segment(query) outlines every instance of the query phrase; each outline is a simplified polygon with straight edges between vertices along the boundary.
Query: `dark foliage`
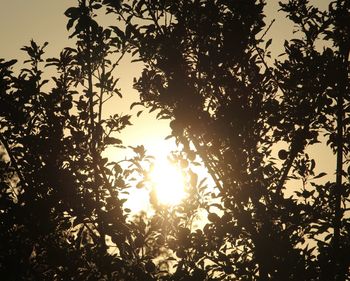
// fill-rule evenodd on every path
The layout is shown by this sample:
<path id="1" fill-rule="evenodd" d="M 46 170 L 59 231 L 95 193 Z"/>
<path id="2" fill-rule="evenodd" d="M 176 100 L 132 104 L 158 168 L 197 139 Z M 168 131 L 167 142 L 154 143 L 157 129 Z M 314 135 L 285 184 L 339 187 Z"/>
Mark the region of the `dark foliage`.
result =
<path id="1" fill-rule="evenodd" d="M 34 42 L 22 49 L 29 55 L 26 67 L 16 76 L 11 69 L 16 61 L 0 61 L 1 182 L 0 197 L 0 275 L 10 280 L 344 280 L 350 279 L 349 166 L 350 141 L 349 72 L 350 29 L 350 2 L 345 0 L 331 1 L 327 11 L 321 11 L 306 1 L 286 1 L 280 4 L 281 10 L 293 23 L 296 30 L 295 38 L 284 43 L 284 54 L 272 63 L 270 57 L 271 39 L 267 39 L 268 29 L 264 22 L 264 1 L 246 0 L 173 1 L 159 0 L 108 1 L 80 0 L 78 6 L 66 10 L 71 37 L 76 39 L 76 47 L 63 49 L 59 58 L 43 59 L 45 44 L 42 48 Z M 183 149 L 172 157 L 181 165 L 188 178 L 188 198 L 176 207 L 162 206 L 150 195 L 155 214 L 151 218 L 145 214 L 132 218 L 123 204 L 122 193 L 135 183 L 131 179 L 136 172 L 141 178 L 138 189 L 147 185 L 147 168 L 152 160 L 141 146 L 132 148 L 135 155 L 125 166 L 102 157 L 104 151 L 110 146 L 123 147 L 116 135 L 131 123 L 129 115 L 104 118 L 103 105 L 112 95 L 120 95 L 113 72 L 125 52 L 132 52 L 135 59 L 144 62 L 143 74 L 134 81 L 141 100 L 132 106 L 143 106 L 158 113 L 158 117 L 169 120 L 173 136 Z M 318 159 L 308 152 L 313 146 L 333 151 L 335 180 L 317 167 Z M 209 190 L 192 168 L 198 160 L 203 162 L 215 184 L 215 188 Z M 102 11 L 116 15 L 118 22 L 113 26 L 103 29 L 96 20 L 96 13 Z M 58 74 L 49 81 L 42 78 L 44 68 L 54 66 Z M 196 216 L 204 212 L 208 216 L 203 227 L 196 227 Z"/>

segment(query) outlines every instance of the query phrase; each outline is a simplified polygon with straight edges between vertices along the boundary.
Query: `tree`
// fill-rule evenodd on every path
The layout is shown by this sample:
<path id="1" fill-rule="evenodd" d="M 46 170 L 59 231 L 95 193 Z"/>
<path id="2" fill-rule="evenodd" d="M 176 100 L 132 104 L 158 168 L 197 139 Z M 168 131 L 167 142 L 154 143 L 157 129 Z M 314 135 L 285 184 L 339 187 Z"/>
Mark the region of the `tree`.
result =
<path id="1" fill-rule="evenodd" d="M 1 144 L 0 179 L 0 274 L 10 280 L 313 280 L 349 280 L 349 258 L 347 254 L 350 243 L 348 210 L 350 173 L 349 168 L 349 28 L 350 8 L 347 0 L 331 1 L 327 11 L 321 11 L 304 0 L 281 3 L 281 8 L 297 27 L 296 38 L 285 42 L 285 53 L 273 65 L 269 63 L 271 39 L 266 39 L 269 28 L 264 22 L 264 1 L 260 0 L 117 1 L 105 0 L 78 0 L 78 6 L 67 9 L 68 27 L 76 41 L 76 47 L 63 49 L 59 58 L 47 59 L 43 68 L 45 43 L 42 47 L 33 42 L 22 49 L 29 55 L 28 66 L 15 75 L 11 68 L 17 61 L 0 60 L 0 140 Z M 140 92 L 140 102 L 134 103 L 158 112 L 158 117 L 169 119 L 172 135 L 183 149 L 172 156 L 187 173 L 189 196 L 180 205 L 170 208 L 160 204 L 150 195 L 155 213 L 150 219 L 144 212 L 132 218 L 123 204 L 122 194 L 132 185 L 142 188 L 148 184 L 147 171 L 153 162 L 142 146 L 132 147 L 134 157 L 123 162 L 111 162 L 101 155 L 110 146 L 123 147 L 117 134 L 130 124 L 130 115 L 104 117 L 103 105 L 113 95 L 120 95 L 113 72 L 126 51 L 145 63 L 141 77 L 135 79 L 135 88 Z M 316 172 L 317 159 L 310 155 L 309 147 L 320 144 L 333 150 L 336 159 L 335 182 L 323 172 Z M 193 165 L 201 160 L 217 186 L 210 190 L 194 171 Z M 104 28 L 96 22 L 102 11 L 115 14 L 118 20 L 115 26 Z M 45 68 L 54 66 L 57 71 L 51 90 L 47 90 L 50 81 L 42 79 Z M 204 209 L 207 215 L 204 227 L 195 227 L 195 217 Z M 135 175 L 141 178 L 140 183 L 130 180 Z"/>
<path id="2" fill-rule="evenodd" d="M 296 25 L 303 36 L 303 40 L 295 39 L 290 44 L 286 44 L 286 52 L 289 58 L 277 66 L 282 85 L 285 89 L 283 110 L 285 115 L 290 116 L 289 123 L 309 128 L 311 143 L 316 142 L 319 134 L 325 134 L 326 142 L 331 148 L 336 156 L 336 166 L 334 170 L 336 175 L 336 182 L 328 182 L 322 186 L 313 184 L 313 189 L 320 194 L 308 194 L 315 203 L 311 204 L 317 211 L 319 217 L 315 219 L 313 227 L 310 231 L 310 235 L 317 241 L 316 235 L 323 233 L 325 229 L 332 229 L 325 239 L 317 242 L 320 253 L 318 257 L 320 270 L 320 274 L 323 279 L 345 280 L 348 276 L 349 261 L 345 256 L 349 245 L 348 236 L 348 218 L 346 212 L 348 207 L 349 171 L 345 172 L 345 165 L 349 166 L 348 127 L 349 113 L 348 109 L 349 99 L 349 61 L 348 61 L 350 42 L 349 24 L 350 6 L 346 1 L 332 1 L 329 5 L 329 10 L 323 13 L 313 7 L 308 6 L 307 0 L 300 3 L 291 1 L 281 7 L 288 13 L 290 18 Z M 325 41 L 332 45 L 328 47 L 323 47 L 322 51 L 318 51 L 317 46 Z M 300 117 L 300 110 L 303 114 L 303 121 Z M 302 65 L 303 71 L 298 70 Z M 301 176 L 306 177 L 305 171 Z M 314 81 L 311 85 L 308 81 Z"/>
<path id="3" fill-rule="evenodd" d="M 142 148 L 134 148 L 135 156 L 129 168 L 125 168 L 102 157 L 102 152 L 111 146 L 121 147 L 122 143 L 117 137 L 118 133 L 130 124 L 130 115 L 121 116 L 116 113 L 108 118 L 103 115 L 103 104 L 114 95 L 120 95 L 117 85 L 117 79 L 112 76 L 119 61 L 111 61 L 110 57 L 123 56 L 124 52 L 121 40 L 108 29 L 102 28 L 94 19 L 96 12 L 102 6 L 96 1 L 78 1 L 78 6 L 69 8 L 65 14 L 69 18 L 67 28 L 73 30 L 71 37 L 76 38 L 76 48 L 64 48 L 59 57 L 47 59 L 44 67 L 44 46 L 39 46 L 33 41 L 22 49 L 28 54 L 27 67 L 21 69 L 19 75 L 14 74 L 11 68 L 16 61 L 0 60 L 1 109 L 0 113 L 1 131 L 1 153 L 0 270 L 1 277 L 9 280 L 152 280 L 152 260 L 140 252 L 141 245 L 134 246 L 140 231 L 139 223 L 130 221 L 120 194 L 128 189 L 128 177 L 142 161 L 149 161 Z M 56 67 L 57 75 L 48 80 L 42 80 L 43 72 L 47 67 Z M 159 247 L 153 250 L 159 252 Z"/>
<path id="4" fill-rule="evenodd" d="M 277 62 L 273 68 L 266 61 L 271 40 L 265 40 L 263 16 L 263 1 L 181 1 L 176 3 L 168 1 L 129 1 L 116 13 L 126 21 L 125 37 L 145 64 L 142 76 L 135 82 L 135 88 L 139 91 L 142 105 L 159 111 L 158 117 L 169 119 L 173 137 L 184 146 L 184 153 L 190 157 L 194 152 L 201 157 L 216 183 L 217 191 L 212 194 L 221 202 L 207 205 L 209 223 L 203 228 L 201 247 L 196 244 L 197 232 L 185 231 L 189 241 L 172 278 L 178 280 L 193 278 L 201 271 L 209 279 L 270 280 L 345 280 L 348 276 L 349 261 L 344 254 L 348 246 L 347 211 L 349 182 L 343 165 L 348 165 L 349 89 L 348 65 L 349 43 L 349 4 L 345 1 L 332 1 L 327 11 L 322 12 L 305 1 L 289 1 L 280 6 L 298 28 L 301 37 L 285 43 L 286 58 Z M 326 145 L 332 147 L 337 158 L 336 182 L 316 183 L 325 173 L 315 174 L 316 160 L 307 155 L 308 147 L 319 142 L 320 134 L 326 134 Z M 272 156 L 274 145 L 283 142 L 290 148 L 278 152 L 282 168 Z M 315 40 L 334 45 L 319 50 Z M 214 205 L 222 212 L 218 215 L 209 211 Z M 183 240 L 177 239 L 177 247 L 183 246 Z M 300 179 L 301 185 L 289 179 Z"/>

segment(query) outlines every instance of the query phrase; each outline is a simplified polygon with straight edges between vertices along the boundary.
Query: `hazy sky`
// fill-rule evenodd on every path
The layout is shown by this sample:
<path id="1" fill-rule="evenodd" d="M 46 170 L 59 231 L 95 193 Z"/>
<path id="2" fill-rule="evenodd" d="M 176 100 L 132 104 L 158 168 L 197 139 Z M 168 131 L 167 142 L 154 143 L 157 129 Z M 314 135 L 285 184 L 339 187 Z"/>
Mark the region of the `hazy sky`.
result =
<path id="1" fill-rule="evenodd" d="M 19 60 L 18 66 L 21 67 L 21 62 L 25 58 L 24 52 L 19 49 L 33 39 L 40 44 L 48 40 L 49 44 L 46 49 L 47 53 L 47 57 L 52 57 L 57 56 L 64 47 L 74 44 L 73 40 L 69 40 L 66 25 L 67 21 L 64 15 L 65 10 L 70 7 L 76 5 L 77 1 L 73 0 L 0 0 L 0 36 L 1 40 L 0 49 L 0 58 L 4 58 L 8 59 L 15 58 Z M 145 144 L 153 151 L 157 149 L 164 139 L 170 132 L 166 122 L 153 119 L 155 117 L 143 114 L 140 119 L 134 118 L 133 121 L 134 125 L 127 129 L 123 134 L 123 138 L 130 145 Z M 137 94 L 132 88 L 132 79 L 140 73 L 141 65 L 130 65 L 127 61 L 118 68 L 116 75 L 120 78 L 120 87 L 125 98 L 121 100 L 118 98 L 114 99 L 107 109 L 110 112 L 116 111 L 118 113 L 130 113 L 129 108 L 130 103 L 137 100 Z M 272 47 L 273 52 L 277 54 L 282 52 L 283 40 L 291 38 L 293 27 L 286 18 L 284 14 L 278 11 L 278 0 L 269 0 L 266 9 L 267 16 L 266 21 L 268 25 L 274 17 L 277 20 L 265 38 L 273 38 Z M 319 5 L 322 8 L 326 8 L 330 1 L 328 0 L 311 0 L 310 3 Z M 133 111 L 134 115 L 139 109 L 134 109 Z"/>
<path id="2" fill-rule="evenodd" d="M 66 29 L 67 18 L 64 15 L 65 10 L 72 6 L 76 6 L 77 1 L 73 0 L 0 0 L 0 36 L 1 40 L 0 49 L 0 58 L 4 58 L 8 59 L 15 58 L 19 60 L 18 67 L 21 67 L 21 62 L 26 58 L 25 53 L 19 49 L 28 44 L 32 38 L 39 44 L 43 44 L 46 40 L 49 44 L 46 48 L 46 57 L 56 57 L 64 47 L 75 44 L 73 40 L 68 38 L 69 33 Z M 154 117 L 147 114 L 141 114 L 142 120 L 135 118 L 132 120 L 135 125 L 130 127 L 123 132 L 122 136 L 129 145 L 145 144 L 151 149 L 158 146 L 170 132 L 167 122 L 155 120 Z M 116 76 L 120 77 L 119 87 L 121 88 L 124 98 L 122 99 L 117 97 L 107 105 L 106 110 L 111 113 L 121 113 L 128 114 L 130 104 L 137 99 L 137 93 L 132 88 L 132 79 L 140 74 L 141 65 L 131 65 L 125 62 L 117 69 Z M 133 111 L 134 114 L 141 109 L 136 107 Z M 45 73 L 51 72 L 46 70 Z"/>

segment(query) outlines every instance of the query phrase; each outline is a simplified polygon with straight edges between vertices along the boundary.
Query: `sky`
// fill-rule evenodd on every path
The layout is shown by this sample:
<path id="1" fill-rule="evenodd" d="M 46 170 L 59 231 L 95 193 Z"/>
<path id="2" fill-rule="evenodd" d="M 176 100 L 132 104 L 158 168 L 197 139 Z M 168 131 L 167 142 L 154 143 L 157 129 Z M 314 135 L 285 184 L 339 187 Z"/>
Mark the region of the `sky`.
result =
<path id="1" fill-rule="evenodd" d="M 19 49 L 28 43 L 32 39 L 42 45 L 46 40 L 49 44 L 46 49 L 46 57 L 56 57 L 64 47 L 73 45 L 74 41 L 68 38 L 69 33 L 66 29 L 66 25 L 67 21 L 64 15 L 65 10 L 70 7 L 76 6 L 77 1 L 73 0 L 0 0 L 0 36 L 1 40 L 0 49 L 0 58 L 10 59 L 15 58 L 19 60 L 18 66 L 21 67 L 21 62 L 25 59 L 24 52 Z M 123 131 L 122 139 L 129 145 L 136 145 L 145 144 L 151 153 L 162 153 L 173 144 L 169 142 L 164 149 L 164 138 L 170 134 L 170 130 L 167 121 L 156 120 L 154 115 L 143 113 L 140 118 L 133 117 L 132 122 L 134 125 Z M 112 114 L 117 109 L 117 113 L 134 114 L 141 109 L 139 108 L 134 109 L 131 112 L 129 108 L 130 104 L 138 99 L 136 91 L 132 89 L 132 85 L 133 77 L 137 77 L 141 71 L 142 65 L 132 65 L 126 60 L 119 67 L 116 74 L 120 79 L 119 86 L 124 97 L 123 99 L 117 98 L 105 109 Z M 276 19 L 276 21 L 265 38 L 272 38 L 271 51 L 275 54 L 279 54 L 283 52 L 282 48 L 284 40 L 292 38 L 293 34 L 293 27 L 283 13 L 278 11 L 278 0 L 268 0 L 266 7 L 266 22 L 268 26 L 272 19 Z M 329 152 L 324 151 L 320 153 L 316 149 L 315 153 L 321 155 L 320 161 L 322 168 L 327 168 L 328 161 L 330 156 Z M 316 4 L 322 9 L 326 8 L 330 2 L 329 0 L 310 0 L 310 4 Z"/>
<path id="2" fill-rule="evenodd" d="M 68 38 L 69 33 L 66 29 L 67 19 L 64 14 L 67 8 L 76 6 L 77 1 L 73 0 L 0 0 L 0 36 L 1 40 L 0 49 L 0 58 L 10 59 L 14 58 L 19 61 L 17 65 L 21 68 L 21 62 L 26 58 L 24 52 L 19 49 L 25 45 L 28 45 L 32 38 L 40 45 L 47 41 L 49 44 L 46 48 L 46 57 L 57 57 L 62 49 L 65 47 L 74 45 L 74 40 Z M 132 122 L 135 125 L 126 129 L 121 136 L 128 145 L 139 145 L 143 144 L 150 149 L 151 153 L 156 153 L 160 143 L 163 143 L 164 138 L 170 134 L 170 130 L 166 121 L 156 120 L 154 115 L 146 114 L 142 114 L 140 119 L 134 118 Z M 107 104 L 106 111 L 112 115 L 117 108 L 117 113 L 130 114 L 130 104 L 138 99 L 136 91 L 132 89 L 132 83 L 133 77 L 137 77 L 141 72 L 141 65 L 132 65 L 126 60 L 118 67 L 116 75 L 120 78 L 119 86 L 124 97 L 121 99 L 117 97 Z M 135 114 L 142 108 L 135 108 L 132 112 Z M 168 147 L 174 147 L 169 143 Z"/>

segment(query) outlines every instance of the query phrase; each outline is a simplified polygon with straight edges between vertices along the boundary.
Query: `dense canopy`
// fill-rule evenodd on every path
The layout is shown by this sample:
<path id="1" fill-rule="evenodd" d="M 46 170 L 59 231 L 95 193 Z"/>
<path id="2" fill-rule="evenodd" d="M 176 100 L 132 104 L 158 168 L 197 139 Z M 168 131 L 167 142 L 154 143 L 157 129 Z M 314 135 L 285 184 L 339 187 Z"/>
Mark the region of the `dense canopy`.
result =
<path id="1" fill-rule="evenodd" d="M 322 10 L 305 0 L 291 0 L 280 3 L 280 12 L 291 21 L 294 29 L 293 39 L 286 40 L 281 54 L 272 58 L 270 31 L 273 22 L 266 22 L 265 1 L 261 0 L 131 0 L 78 0 L 75 6 L 66 10 L 68 35 L 76 42 L 75 47 L 64 48 L 58 58 L 45 58 L 45 48 L 32 41 L 22 49 L 29 56 L 18 72 L 14 70 L 17 60 L 0 60 L 0 276 L 8 280 L 313 280 L 348 280 L 350 276 L 350 223 L 349 219 L 350 181 L 350 94 L 349 88 L 350 2 L 345 0 L 329 1 L 328 10 Z M 119 88 L 117 75 L 120 63 L 128 54 L 143 67 L 140 77 L 130 74 L 140 98 L 131 106 L 156 112 L 158 119 L 168 119 L 172 137 L 179 146 L 170 157 L 183 176 L 185 194 L 181 202 L 174 205 L 161 202 L 152 186 L 152 173 L 156 160 L 141 146 L 130 146 L 120 140 L 124 129 L 131 124 L 132 112 L 122 115 L 117 103 L 112 116 L 105 115 L 105 105 L 113 101 L 112 96 L 126 96 Z M 132 188 L 147 190 L 151 209 L 137 214 L 125 206 Z M 332 171 L 320 171 L 320 153 L 329 149 L 334 155 Z M 112 149 L 129 150 L 128 157 L 117 160 L 108 158 L 108 151 Z M 101 24 L 107 15 L 114 19 L 111 26 Z M 46 81 L 45 72 L 55 69 L 55 75 Z M 207 182 L 199 172 L 198 165 L 207 171 Z M 168 188 L 174 188 L 175 176 L 170 176 Z"/>

